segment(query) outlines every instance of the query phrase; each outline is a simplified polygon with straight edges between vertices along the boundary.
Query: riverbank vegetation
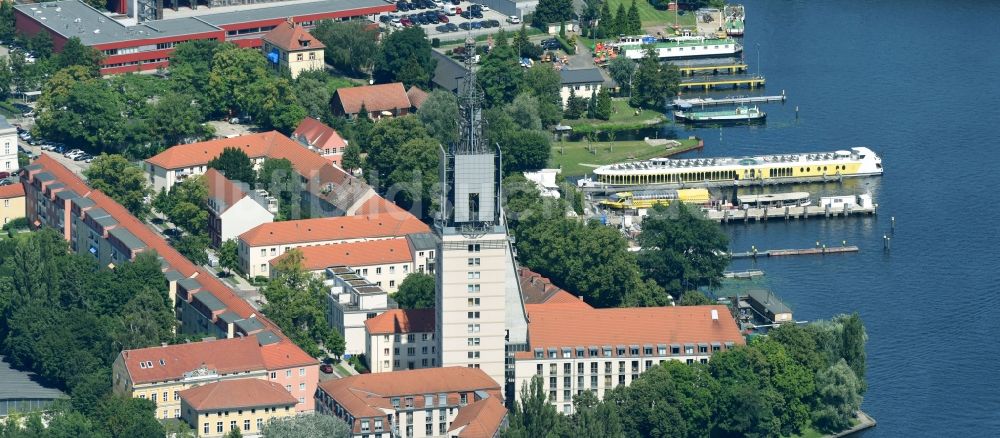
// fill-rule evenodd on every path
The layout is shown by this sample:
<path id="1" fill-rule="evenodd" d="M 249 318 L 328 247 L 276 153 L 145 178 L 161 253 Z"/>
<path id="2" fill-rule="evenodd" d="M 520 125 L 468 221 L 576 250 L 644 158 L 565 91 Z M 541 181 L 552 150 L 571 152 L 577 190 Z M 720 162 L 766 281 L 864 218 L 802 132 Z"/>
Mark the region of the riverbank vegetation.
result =
<path id="1" fill-rule="evenodd" d="M 851 427 L 865 391 L 865 330 L 859 315 L 853 314 L 800 326 L 793 324 L 777 327 L 767 336 L 753 338 L 747 345 L 715 353 L 707 364 L 698 363 L 688 364 L 671 360 L 647 371 L 628 386 L 619 386 L 608 392 L 600 402 L 588 391 L 574 398 L 575 415 L 563 416 L 548 402 L 539 377 L 521 389 L 522 398 L 510 413 L 510 427 L 503 435 L 507 437 L 566 437 L 589 436 L 616 437 L 689 437 L 790 436 L 813 430 L 829 434 Z"/>

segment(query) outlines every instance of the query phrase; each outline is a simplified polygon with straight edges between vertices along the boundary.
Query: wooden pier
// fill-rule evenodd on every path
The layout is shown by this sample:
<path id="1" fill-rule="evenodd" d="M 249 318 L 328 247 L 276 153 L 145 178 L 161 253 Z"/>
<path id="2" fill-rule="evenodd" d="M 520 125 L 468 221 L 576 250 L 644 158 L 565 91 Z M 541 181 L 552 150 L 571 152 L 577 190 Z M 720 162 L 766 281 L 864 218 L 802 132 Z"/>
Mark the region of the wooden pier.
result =
<path id="1" fill-rule="evenodd" d="M 825 247 L 820 247 L 800 249 L 785 249 L 758 251 L 754 251 L 734 253 L 730 254 L 731 258 L 745 258 L 768 257 L 797 256 L 795 255 L 824 255 L 829 254 L 852 253 L 859 252 L 859 247 L 851 245 L 849 246 Z"/>
<path id="2" fill-rule="evenodd" d="M 691 77 L 682 79 L 679 85 L 684 89 L 701 88 L 708 90 L 713 88 L 725 86 L 735 88 L 746 86 L 752 89 L 765 86 L 765 77 L 756 75 L 728 75 L 726 76 L 709 76 Z"/>
<path id="3" fill-rule="evenodd" d="M 764 272 L 760 270 L 752 269 L 751 270 L 739 271 L 727 271 L 723 273 L 723 278 L 736 279 L 750 279 L 764 276 Z"/>
<path id="4" fill-rule="evenodd" d="M 730 97 L 717 99 L 713 98 L 694 98 L 686 99 L 678 98 L 673 101 L 674 107 L 687 107 L 744 104 L 761 103 L 783 102 L 787 99 L 784 93 L 782 95 L 772 96 L 756 96 Z"/>
<path id="5" fill-rule="evenodd" d="M 731 63 L 727 63 L 710 65 L 695 65 L 679 66 L 678 68 L 682 76 L 691 76 L 697 73 L 702 73 L 715 75 L 721 73 L 735 74 L 742 73 L 746 73 L 748 68 L 747 64 L 742 62 L 735 62 Z"/>
<path id="6" fill-rule="evenodd" d="M 842 208 L 834 208 L 827 206 L 810 206 L 800 207 L 796 206 L 774 207 L 753 207 L 745 209 L 710 209 L 705 212 L 707 219 L 713 220 L 722 223 L 740 222 L 747 223 L 752 221 L 757 222 L 774 219 L 782 219 L 786 220 L 816 217 L 824 218 L 873 215 L 877 214 L 877 204 L 869 208 L 862 207 L 857 205 L 852 206 L 846 205 Z"/>

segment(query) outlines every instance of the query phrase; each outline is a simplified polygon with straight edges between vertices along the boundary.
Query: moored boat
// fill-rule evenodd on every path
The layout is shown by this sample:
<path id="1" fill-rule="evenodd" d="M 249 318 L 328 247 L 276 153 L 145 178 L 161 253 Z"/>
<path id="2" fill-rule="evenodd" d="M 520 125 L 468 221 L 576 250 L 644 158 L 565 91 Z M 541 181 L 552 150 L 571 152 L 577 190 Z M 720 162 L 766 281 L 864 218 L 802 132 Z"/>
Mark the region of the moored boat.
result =
<path id="1" fill-rule="evenodd" d="M 720 123 L 761 122 L 766 119 L 766 113 L 762 111 L 756 106 L 751 107 L 743 106 L 739 106 L 732 109 L 704 111 L 680 110 L 674 111 L 674 115 L 677 120 L 689 123 Z"/>

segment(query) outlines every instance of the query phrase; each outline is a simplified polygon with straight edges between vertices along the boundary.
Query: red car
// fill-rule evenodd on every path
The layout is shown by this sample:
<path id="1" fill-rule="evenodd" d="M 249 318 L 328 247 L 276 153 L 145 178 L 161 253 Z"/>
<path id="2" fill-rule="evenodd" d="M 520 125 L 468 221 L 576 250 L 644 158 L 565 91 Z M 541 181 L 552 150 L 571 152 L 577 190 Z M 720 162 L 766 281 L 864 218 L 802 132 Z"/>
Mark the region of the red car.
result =
<path id="1" fill-rule="evenodd" d="M 448 23 L 449 21 L 449 19 L 447 15 L 443 13 L 439 13 L 437 16 L 439 20 L 440 23 Z"/>
<path id="2" fill-rule="evenodd" d="M 409 27 L 413 26 L 413 22 L 408 18 L 402 18 L 399 23 L 405 27 Z"/>
<path id="3" fill-rule="evenodd" d="M 331 364 L 322 364 L 320 368 L 320 370 L 324 373 L 329 374 L 333 373 L 333 368 Z"/>

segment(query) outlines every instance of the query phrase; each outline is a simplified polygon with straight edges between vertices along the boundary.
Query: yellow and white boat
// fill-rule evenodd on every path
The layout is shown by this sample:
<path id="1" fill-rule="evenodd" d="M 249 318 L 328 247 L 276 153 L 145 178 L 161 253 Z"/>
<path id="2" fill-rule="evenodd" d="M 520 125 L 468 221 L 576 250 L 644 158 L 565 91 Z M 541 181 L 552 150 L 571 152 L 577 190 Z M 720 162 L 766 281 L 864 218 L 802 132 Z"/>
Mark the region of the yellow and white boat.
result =
<path id="1" fill-rule="evenodd" d="M 578 186 L 585 189 L 601 190 L 629 189 L 642 187 L 657 188 L 712 187 L 810 182 L 837 180 L 844 178 L 882 175 L 882 159 L 868 147 L 855 147 L 848 150 L 829 152 L 738 157 L 679 159 L 659 158 L 643 161 L 619 163 L 602 166 L 595 169 L 592 176 L 578 181 Z"/>
<path id="2" fill-rule="evenodd" d="M 668 205 L 674 201 L 678 201 L 690 204 L 707 204 L 710 200 L 710 195 L 708 190 L 703 188 L 693 188 L 693 189 L 661 190 L 648 190 L 629 192 L 621 192 L 613 194 L 606 200 L 602 200 L 598 204 L 604 207 L 616 209 L 649 209 L 656 205 Z"/>

